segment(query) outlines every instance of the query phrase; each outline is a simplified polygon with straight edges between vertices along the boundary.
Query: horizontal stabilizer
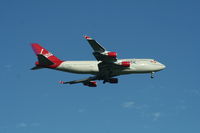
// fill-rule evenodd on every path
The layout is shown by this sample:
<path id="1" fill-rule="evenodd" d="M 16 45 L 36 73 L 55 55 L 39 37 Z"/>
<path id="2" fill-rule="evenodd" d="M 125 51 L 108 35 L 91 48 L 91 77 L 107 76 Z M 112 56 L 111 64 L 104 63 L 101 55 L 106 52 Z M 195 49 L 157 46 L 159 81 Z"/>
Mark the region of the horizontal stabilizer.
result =
<path id="1" fill-rule="evenodd" d="M 31 70 L 35 70 L 42 69 L 44 67 L 36 66 L 32 68 L 31 69 Z"/>
<path id="2" fill-rule="evenodd" d="M 55 64 L 43 55 L 39 54 L 37 55 L 38 59 L 39 65 L 44 66 L 49 66 Z"/>

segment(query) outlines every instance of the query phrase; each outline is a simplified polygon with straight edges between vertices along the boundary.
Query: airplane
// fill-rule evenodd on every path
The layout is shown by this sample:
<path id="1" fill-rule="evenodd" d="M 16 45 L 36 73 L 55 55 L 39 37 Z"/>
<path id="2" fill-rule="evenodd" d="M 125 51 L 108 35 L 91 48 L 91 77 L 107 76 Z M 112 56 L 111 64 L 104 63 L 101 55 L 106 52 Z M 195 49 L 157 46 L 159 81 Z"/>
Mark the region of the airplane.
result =
<path id="1" fill-rule="evenodd" d="M 119 79 L 115 77 L 118 76 L 128 74 L 132 74 L 149 73 L 151 74 L 151 78 L 154 78 L 154 73 L 163 70 L 166 66 L 159 62 L 153 59 L 117 59 L 117 53 L 115 52 L 108 51 L 101 45 L 96 41 L 90 37 L 88 36 L 84 36 L 84 37 L 88 42 L 92 48 L 93 50 L 93 54 L 96 59 L 96 61 L 65 61 L 61 60 L 44 48 L 38 44 L 34 42 L 31 46 L 37 57 L 39 61 L 35 62 L 35 66 L 30 70 L 37 70 L 43 68 L 47 68 L 61 71 L 79 74 L 90 74 L 94 76 L 79 80 L 67 81 L 60 81 L 61 84 L 72 84 L 81 83 L 86 86 L 93 87 L 97 87 L 97 83 L 96 80 L 103 80 L 104 85 L 106 83 L 117 84 Z"/>

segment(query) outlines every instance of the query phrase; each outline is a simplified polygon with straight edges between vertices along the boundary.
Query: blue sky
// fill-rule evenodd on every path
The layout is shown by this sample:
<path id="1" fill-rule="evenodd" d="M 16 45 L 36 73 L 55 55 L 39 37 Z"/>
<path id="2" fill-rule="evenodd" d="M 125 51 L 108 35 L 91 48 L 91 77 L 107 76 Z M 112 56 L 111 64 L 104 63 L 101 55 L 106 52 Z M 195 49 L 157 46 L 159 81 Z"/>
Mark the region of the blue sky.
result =
<path id="1" fill-rule="evenodd" d="M 79 0 L 16 0 L 1 0 L 0 9 L 0 23 L 1 61 L 0 65 L 1 71 L 0 78 L 1 82 L 0 95 L 0 133 L 56 133 L 54 132 L 64 133 L 68 132 L 75 133 L 131 133 L 135 132 L 142 133 L 160 133 L 179 132 L 186 133 L 190 132 L 195 133 L 199 133 L 200 129 L 199 125 L 200 121 L 200 108 L 199 104 L 200 98 L 199 76 L 200 72 L 199 67 L 200 32 L 199 1 L 195 0 L 171 0 L 167 1 L 161 0 L 126 0 L 122 1 L 116 0 L 100 0 L 102 1 L 88 0 L 83 1 Z M 167 66 L 167 69 L 156 74 L 155 80 L 150 79 L 150 75 L 129 75 L 119 77 L 119 85 L 103 85 L 100 81 L 97 88 L 89 88 L 80 84 L 74 85 L 63 85 L 57 84 L 59 80 L 67 81 L 87 77 L 90 75 L 79 75 L 49 70 L 47 69 L 35 71 L 28 70 L 34 65 L 36 58 L 30 47 L 30 43 L 36 42 L 42 45 L 61 59 L 70 60 L 94 60 L 91 49 L 82 35 L 88 35 L 94 38 L 109 50 L 118 52 L 119 58 L 154 58 Z"/>

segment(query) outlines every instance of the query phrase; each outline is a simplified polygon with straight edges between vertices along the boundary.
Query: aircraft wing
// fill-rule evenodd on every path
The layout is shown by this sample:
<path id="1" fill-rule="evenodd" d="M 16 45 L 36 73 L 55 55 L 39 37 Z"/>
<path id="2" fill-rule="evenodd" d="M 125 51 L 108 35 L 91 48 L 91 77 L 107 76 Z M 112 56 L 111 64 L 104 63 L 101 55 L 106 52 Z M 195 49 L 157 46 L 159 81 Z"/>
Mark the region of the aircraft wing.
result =
<path id="1" fill-rule="evenodd" d="M 92 76 L 94 77 L 85 78 L 87 79 L 76 80 L 64 82 L 65 81 L 60 81 L 61 84 L 70 84 L 83 83 L 83 84 L 86 83 L 84 84 L 88 83 L 93 80 L 97 80 L 98 79 L 97 76 Z"/>
<path id="2" fill-rule="evenodd" d="M 87 38 L 88 43 L 90 44 L 94 51 L 98 52 L 102 52 L 106 51 L 105 48 L 103 48 L 100 44 L 90 37 L 89 36 L 84 36 L 86 40 Z"/>
<path id="3" fill-rule="evenodd" d="M 109 62 L 113 62 L 117 61 L 117 54 L 116 52 L 112 52 L 108 51 L 102 46 L 97 42 L 95 40 L 88 36 L 84 36 L 85 38 L 85 40 L 86 38 L 88 42 L 94 51 L 93 54 L 98 61 Z"/>
<path id="4" fill-rule="evenodd" d="M 132 62 L 126 61 L 118 61 L 117 58 L 117 54 L 116 52 L 112 52 L 108 51 L 104 48 L 97 42 L 95 40 L 88 36 L 84 36 L 87 40 L 89 44 L 90 44 L 94 51 L 93 54 L 98 61 L 102 61 L 98 64 L 99 72 L 99 77 L 101 77 L 101 79 L 105 79 L 105 80 L 110 78 L 115 75 L 111 74 L 113 73 L 113 70 L 126 69 L 130 67 L 131 63 Z"/>

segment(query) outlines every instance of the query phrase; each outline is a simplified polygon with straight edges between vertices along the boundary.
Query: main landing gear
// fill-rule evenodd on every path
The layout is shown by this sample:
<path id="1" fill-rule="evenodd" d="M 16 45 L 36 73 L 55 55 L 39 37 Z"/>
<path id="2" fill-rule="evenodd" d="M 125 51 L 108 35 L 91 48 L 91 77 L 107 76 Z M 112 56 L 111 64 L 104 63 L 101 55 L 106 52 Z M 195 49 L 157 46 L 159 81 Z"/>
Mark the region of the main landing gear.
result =
<path id="1" fill-rule="evenodd" d="M 102 83 L 105 84 L 107 82 L 113 84 L 117 84 L 118 82 L 118 78 L 111 78 L 107 80 L 102 81 L 104 82 Z"/>
<path id="2" fill-rule="evenodd" d="M 151 79 L 155 78 L 154 77 L 155 72 L 151 72 Z"/>

